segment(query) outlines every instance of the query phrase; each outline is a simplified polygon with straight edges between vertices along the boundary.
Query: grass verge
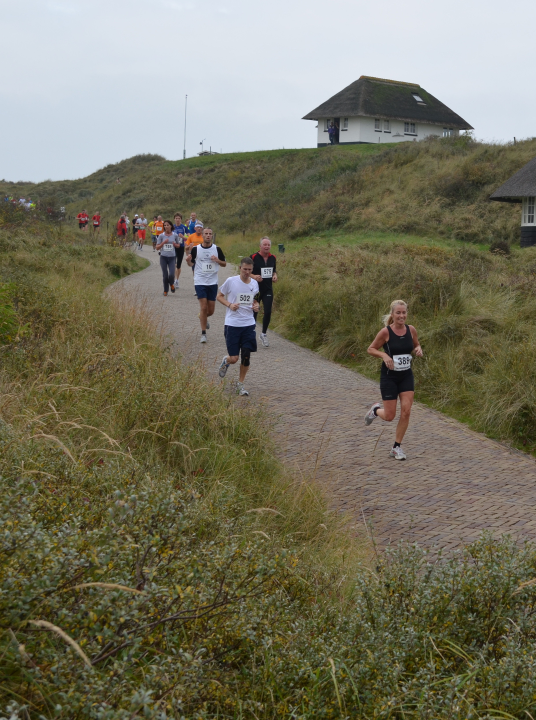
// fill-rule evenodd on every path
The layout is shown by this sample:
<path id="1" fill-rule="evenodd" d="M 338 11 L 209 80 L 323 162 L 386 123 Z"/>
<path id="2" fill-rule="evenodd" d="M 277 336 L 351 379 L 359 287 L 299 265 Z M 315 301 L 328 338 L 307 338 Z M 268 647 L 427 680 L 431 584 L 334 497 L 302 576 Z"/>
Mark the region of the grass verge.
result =
<path id="1" fill-rule="evenodd" d="M 533 549 L 485 538 L 446 562 L 431 559 L 416 547 L 400 548 L 377 558 L 372 569 L 358 563 L 363 554 L 342 520 L 327 511 L 323 498 L 312 486 L 289 477 L 273 457 L 268 427 L 255 409 L 241 410 L 212 383 L 204 383 L 152 335 L 141 309 L 110 304 L 99 291 L 113 278 L 110 266 L 138 270 L 138 261 L 116 249 L 80 246 L 76 238 L 59 238 L 37 226 L 0 229 L 0 241 L 12 249 L 0 257 L 0 274 L 12 280 L 4 302 L 13 327 L 0 349 L 0 700 L 3 718 L 21 718 L 156 718 L 459 718 L 526 717 L 536 705 L 536 669 L 534 605 L 535 555 Z"/>

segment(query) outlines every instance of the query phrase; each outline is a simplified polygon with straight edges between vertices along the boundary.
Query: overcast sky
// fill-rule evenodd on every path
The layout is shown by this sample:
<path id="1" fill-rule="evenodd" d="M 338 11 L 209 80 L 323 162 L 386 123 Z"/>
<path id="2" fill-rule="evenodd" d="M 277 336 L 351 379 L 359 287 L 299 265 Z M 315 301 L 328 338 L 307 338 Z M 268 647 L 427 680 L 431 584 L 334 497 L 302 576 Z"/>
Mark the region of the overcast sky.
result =
<path id="1" fill-rule="evenodd" d="M 188 93 L 187 157 L 199 152 L 201 139 L 214 150 L 226 152 L 316 146 L 315 123 L 300 118 L 363 74 L 418 83 L 473 125 L 478 138 L 500 141 L 536 136 L 536 95 L 534 89 L 536 2 L 529 0 L 451 0 L 447 2 L 384 0 L 163 0 L 0 0 L 2 31 L 0 61 L 2 68 L 0 178 L 31 181 L 82 177 L 110 163 L 141 153 L 159 153 L 172 160 L 183 157 L 184 101 Z"/>

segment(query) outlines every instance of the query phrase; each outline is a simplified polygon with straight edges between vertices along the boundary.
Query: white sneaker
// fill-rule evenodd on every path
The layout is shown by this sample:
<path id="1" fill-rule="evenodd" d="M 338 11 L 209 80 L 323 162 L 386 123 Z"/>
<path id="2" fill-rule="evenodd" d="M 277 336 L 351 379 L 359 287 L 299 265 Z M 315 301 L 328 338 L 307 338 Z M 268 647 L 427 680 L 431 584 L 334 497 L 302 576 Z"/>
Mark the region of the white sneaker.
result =
<path id="1" fill-rule="evenodd" d="M 178 289 L 179 289 L 179 282 L 177 279 L 174 284 L 175 288 Z"/>
<path id="2" fill-rule="evenodd" d="M 388 456 L 393 457 L 397 460 L 405 460 L 406 456 L 404 452 L 402 451 L 401 447 L 393 447 L 390 452 Z"/>
<path id="3" fill-rule="evenodd" d="M 229 367 L 229 365 L 226 361 L 228 356 L 224 356 L 220 365 L 218 373 L 220 378 L 224 378 Z"/>
<path id="4" fill-rule="evenodd" d="M 242 382 L 237 382 L 237 392 L 239 396 L 249 396 L 249 392 L 245 389 Z"/>
<path id="5" fill-rule="evenodd" d="M 269 342 L 265 333 L 260 333 L 260 338 L 261 342 L 264 347 L 269 347 Z"/>
<path id="6" fill-rule="evenodd" d="M 370 409 L 365 416 L 365 422 L 367 426 L 371 424 L 376 418 L 377 417 L 374 411 L 376 408 L 380 408 L 381 407 L 380 403 L 375 403 Z"/>
<path id="7" fill-rule="evenodd" d="M 200 343 L 202 343 L 202 344 L 207 342 L 207 339 L 206 334 L 202 334 L 201 336 Z"/>

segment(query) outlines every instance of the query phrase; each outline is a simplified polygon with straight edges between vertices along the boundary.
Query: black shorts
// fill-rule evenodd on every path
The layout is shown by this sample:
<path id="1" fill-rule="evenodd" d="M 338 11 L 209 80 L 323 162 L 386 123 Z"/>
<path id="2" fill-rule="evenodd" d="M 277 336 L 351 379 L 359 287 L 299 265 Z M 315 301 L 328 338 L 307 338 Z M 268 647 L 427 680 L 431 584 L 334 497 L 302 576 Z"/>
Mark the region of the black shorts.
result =
<path id="1" fill-rule="evenodd" d="M 79 222 L 79 229 L 82 229 L 87 226 L 87 223 L 85 222 Z"/>
<path id="2" fill-rule="evenodd" d="M 380 388 L 382 400 L 396 400 L 401 393 L 406 392 L 414 392 L 414 377 L 412 369 L 399 372 L 390 370 L 389 374 L 382 374 L 380 378 Z"/>
<path id="3" fill-rule="evenodd" d="M 175 247 L 176 257 L 176 269 L 181 268 L 181 266 L 183 261 L 185 249 L 183 245 L 182 247 L 176 248 Z"/>

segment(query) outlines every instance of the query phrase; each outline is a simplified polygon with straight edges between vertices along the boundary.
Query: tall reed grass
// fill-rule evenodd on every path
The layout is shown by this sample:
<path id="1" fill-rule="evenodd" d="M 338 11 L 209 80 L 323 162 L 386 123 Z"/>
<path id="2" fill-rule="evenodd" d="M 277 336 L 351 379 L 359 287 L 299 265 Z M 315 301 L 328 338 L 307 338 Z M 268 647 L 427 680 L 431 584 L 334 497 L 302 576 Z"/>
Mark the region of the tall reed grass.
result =
<path id="1" fill-rule="evenodd" d="M 464 419 L 483 432 L 532 451 L 536 450 L 536 365 L 534 349 L 536 343 L 534 275 L 536 271 L 536 249 L 517 250 L 510 256 L 479 251 L 468 246 L 446 248 L 396 243 L 385 244 L 365 243 L 351 247 L 333 246 L 327 255 L 318 246 L 301 248 L 300 253 L 281 257 L 274 327 L 292 339 L 333 359 L 348 363 L 375 379 L 379 374 L 378 362 L 367 355 L 366 349 L 381 327 L 381 318 L 394 298 L 404 298 L 409 304 L 409 322 L 417 327 L 425 354 L 424 358 L 415 362 L 416 396 L 438 409 Z"/>
<path id="2" fill-rule="evenodd" d="M 130 301 L 115 306 L 99 292 L 115 275 L 109 265 L 136 270 L 140 262 L 115 248 L 78 246 L 75 235 L 58 242 L 46 231 L 21 227 L 7 236 L 0 229 L 0 243 L 14 242 L 11 253 L 0 256 L 0 272 L 14 283 L 12 308 L 27 331 L 0 346 L 0 716 L 11 720 L 92 718 L 102 720 L 163 719 L 383 718 L 524 718 L 536 713 L 535 593 L 536 555 L 533 548 L 485 537 L 445 562 L 412 546 L 393 549 L 369 563 L 347 522 L 329 511 L 321 493 L 311 484 L 290 476 L 274 457 L 266 414 L 238 407 L 218 386 L 202 381 L 156 336 L 141 308 Z M 497 267 L 474 256 L 432 258 L 425 254 L 414 255 L 414 282 L 427 283 L 434 302 L 459 308 L 449 316 L 456 333 L 460 307 L 472 307 L 470 291 L 446 293 L 445 263 L 454 274 Z M 327 267 L 322 282 L 348 283 L 348 276 Z M 490 295 L 488 312 L 514 312 Z M 311 318 L 310 337 L 321 337 Z M 343 294 L 339 296 L 340 317 L 345 315 Z"/>

